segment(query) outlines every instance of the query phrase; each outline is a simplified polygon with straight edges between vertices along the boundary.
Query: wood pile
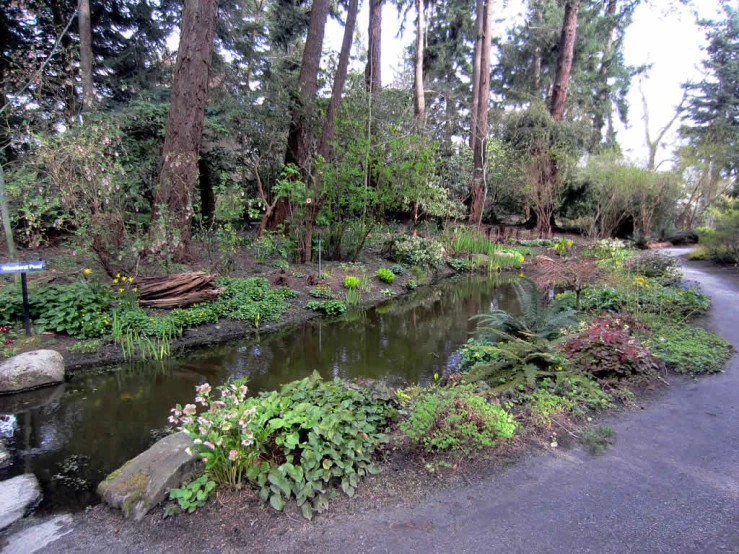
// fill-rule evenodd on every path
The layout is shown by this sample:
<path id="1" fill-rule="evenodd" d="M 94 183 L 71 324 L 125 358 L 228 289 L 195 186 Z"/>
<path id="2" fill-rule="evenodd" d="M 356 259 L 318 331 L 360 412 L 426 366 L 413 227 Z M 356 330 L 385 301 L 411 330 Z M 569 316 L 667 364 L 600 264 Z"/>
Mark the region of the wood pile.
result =
<path id="1" fill-rule="evenodd" d="M 142 306 L 161 308 L 172 308 L 185 307 L 197 303 L 215 299 L 224 289 L 215 286 L 216 275 L 203 272 L 188 272 L 164 276 L 137 277 L 134 283 L 138 290 L 138 298 Z"/>

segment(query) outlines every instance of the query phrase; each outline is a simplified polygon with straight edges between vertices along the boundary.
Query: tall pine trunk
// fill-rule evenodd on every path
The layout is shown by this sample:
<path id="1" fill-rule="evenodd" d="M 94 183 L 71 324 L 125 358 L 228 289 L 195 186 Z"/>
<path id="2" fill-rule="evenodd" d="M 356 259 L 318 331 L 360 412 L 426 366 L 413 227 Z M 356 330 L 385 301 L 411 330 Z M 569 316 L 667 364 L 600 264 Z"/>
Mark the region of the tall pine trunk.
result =
<path id="1" fill-rule="evenodd" d="M 382 85 L 381 74 L 381 42 L 382 20 L 382 10 L 383 0 L 369 0 L 370 4 L 369 12 L 368 47 L 368 60 L 365 69 L 365 82 L 368 90 L 371 94 L 375 95 L 379 94 Z"/>
<path id="2" fill-rule="evenodd" d="M 80 69 L 82 81 L 83 97 L 83 107 L 86 111 L 92 109 L 95 98 L 94 93 L 93 70 L 92 33 L 91 25 L 89 0 L 79 0 L 78 9 L 78 19 L 80 46 L 79 44 Z"/>
<path id="3" fill-rule="evenodd" d="M 203 130 L 204 114 L 208 89 L 208 80 L 218 9 L 217 0 L 185 0 L 183 11 L 180 40 L 159 176 L 159 181 L 155 196 L 154 219 L 165 225 L 173 225 L 179 233 L 179 243 L 175 247 L 175 261 L 188 262 L 192 257 L 190 251 L 192 211 L 191 202 L 198 178 L 198 161 Z"/>
<path id="4" fill-rule="evenodd" d="M 422 120 L 425 116 L 424 78 L 423 67 L 425 27 L 425 7 L 424 0 L 416 0 L 417 20 L 414 82 L 414 112 L 417 119 Z"/>
<path id="5" fill-rule="evenodd" d="M 550 113 L 555 122 L 563 120 L 570 78 L 573 62 L 578 23 L 579 0 L 571 0 L 566 3 L 563 24 L 561 33 L 555 80 L 552 95 Z"/>
<path id="6" fill-rule="evenodd" d="M 343 90 L 346 80 L 353 36 L 356 22 L 359 3 L 358 0 L 350 0 L 344 32 L 343 40 L 329 104 L 319 147 L 319 153 L 325 160 L 329 160 L 336 127 L 336 116 L 341 104 Z M 298 263 L 305 263 L 311 259 L 312 249 L 312 238 L 315 219 L 323 203 L 324 198 L 316 188 L 311 187 L 312 191 L 312 202 L 306 205 L 300 241 L 298 248 Z M 311 180 L 311 184 L 319 182 Z"/>
<path id="7" fill-rule="evenodd" d="M 478 79 L 473 85 L 473 105 L 476 109 L 476 114 L 473 118 L 472 139 L 473 161 L 474 166 L 470 194 L 470 205 L 469 222 L 476 225 L 481 223 L 484 208 L 485 196 L 485 158 L 486 138 L 488 130 L 488 118 L 490 79 L 490 67 L 493 15 L 493 0 L 485 0 L 481 11 L 479 5 L 477 12 L 482 11 L 482 25 L 478 25 L 478 30 L 482 27 L 482 34 L 476 43 L 480 50 Z M 477 61 L 477 53 L 474 60 Z"/>
<path id="8" fill-rule="evenodd" d="M 616 25 L 615 17 L 617 5 L 617 0 L 609 0 L 606 9 L 606 15 L 609 21 L 609 26 L 608 35 L 605 42 L 599 71 L 598 88 L 598 92 L 595 104 L 595 113 L 593 119 L 593 132 L 591 142 L 591 151 L 597 149 L 602 140 L 602 131 L 606 121 L 606 115 L 609 110 L 609 100 L 610 92 L 608 81 L 612 59 L 612 55 Z"/>

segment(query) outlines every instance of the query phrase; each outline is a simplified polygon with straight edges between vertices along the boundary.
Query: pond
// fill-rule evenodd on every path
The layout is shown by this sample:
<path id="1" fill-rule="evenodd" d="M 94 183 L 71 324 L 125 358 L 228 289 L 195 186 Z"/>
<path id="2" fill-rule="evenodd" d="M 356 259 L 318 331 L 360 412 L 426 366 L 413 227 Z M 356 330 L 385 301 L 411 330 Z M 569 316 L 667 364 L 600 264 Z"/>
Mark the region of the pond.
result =
<path id="1" fill-rule="evenodd" d="M 444 375 L 458 365 L 457 349 L 471 336 L 476 324 L 469 317 L 498 307 L 516 313 L 521 309 L 511 286 L 512 275 L 458 277 L 366 310 L 355 310 L 331 321 L 315 319 L 293 327 L 244 340 L 196 350 L 168 361 L 124 364 L 104 373 L 77 373 L 65 385 L 0 398 L 0 430 L 7 437 L 15 462 L 2 478 L 29 472 L 36 474 L 45 492 L 41 510 L 82 509 L 99 501 L 94 489 L 100 480 L 151 445 L 166 425 L 171 406 L 193 401 L 195 386 L 206 381 L 215 386 L 233 377 L 248 377 L 251 393 L 274 389 L 283 384 L 306 376 L 317 370 L 325 377 L 381 379 L 392 386 L 430 383 L 434 374 Z"/>

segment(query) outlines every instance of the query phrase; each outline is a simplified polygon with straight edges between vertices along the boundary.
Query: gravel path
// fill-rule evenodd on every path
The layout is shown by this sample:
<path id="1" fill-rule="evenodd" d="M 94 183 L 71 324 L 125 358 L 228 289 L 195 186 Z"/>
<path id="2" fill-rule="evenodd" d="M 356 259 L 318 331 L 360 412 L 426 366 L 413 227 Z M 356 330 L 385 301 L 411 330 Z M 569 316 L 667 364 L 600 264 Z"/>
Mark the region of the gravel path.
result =
<path id="1" fill-rule="evenodd" d="M 617 443 L 602 456 L 594 458 L 581 451 L 553 452 L 529 457 L 493 477 L 470 486 L 433 495 L 415 505 L 320 519 L 269 541 L 243 548 L 202 536 L 162 537 L 153 529 L 101 536 L 101 528 L 83 517 L 76 517 L 72 532 L 47 546 L 44 552 L 214 552 L 237 551 L 323 552 L 516 553 L 739 553 L 739 358 L 733 357 L 724 374 L 693 380 L 676 378 L 668 391 L 649 406 L 617 416 L 606 422 L 617 432 Z M 689 264 L 685 270 L 687 280 L 698 281 L 714 303 L 706 324 L 739 347 L 739 279 L 732 273 L 705 265 Z"/>

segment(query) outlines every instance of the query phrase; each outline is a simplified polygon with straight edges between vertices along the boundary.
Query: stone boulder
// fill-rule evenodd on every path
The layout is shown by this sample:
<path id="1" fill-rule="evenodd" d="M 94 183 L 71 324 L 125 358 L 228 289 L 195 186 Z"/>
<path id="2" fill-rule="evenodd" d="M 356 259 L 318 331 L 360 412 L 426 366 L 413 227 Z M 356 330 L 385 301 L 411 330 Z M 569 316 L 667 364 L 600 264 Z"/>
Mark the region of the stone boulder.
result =
<path id="1" fill-rule="evenodd" d="M 40 487 L 34 475 L 30 474 L 24 474 L 5 481 L 0 481 L 0 532 L 24 517 L 40 502 L 42 495 Z"/>
<path id="2" fill-rule="evenodd" d="M 180 487 L 183 482 L 195 476 L 202 468 L 199 459 L 187 453 L 185 449 L 192 445 L 190 437 L 184 432 L 178 432 L 159 441 L 150 448 L 109 475 L 98 487 L 98 493 L 108 505 L 121 509 L 125 517 L 141 520 L 152 508 L 167 498 L 168 489 Z"/>
<path id="3" fill-rule="evenodd" d="M 63 382 L 65 377 L 64 361 L 60 353 L 52 350 L 38 350 L 20 354 L 9 359 L 0 364 L 0 393 L 9 393 L 32 389 Z"/>

